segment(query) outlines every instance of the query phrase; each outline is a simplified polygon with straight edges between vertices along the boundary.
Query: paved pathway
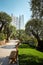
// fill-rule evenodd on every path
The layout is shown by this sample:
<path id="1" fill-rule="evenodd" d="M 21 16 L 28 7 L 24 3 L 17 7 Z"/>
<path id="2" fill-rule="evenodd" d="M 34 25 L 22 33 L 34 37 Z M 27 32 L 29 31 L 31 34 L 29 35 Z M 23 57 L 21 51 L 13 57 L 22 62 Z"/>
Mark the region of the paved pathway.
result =
<path id="1" fill-rule="evenodd" d="M 17 63 L 13 64 L 9 64 L 9 56 L 12 50 L 16 50 L 15 45 L 17 45 L 16 40 L 10 40 L 10 42 L 3 46 L 0 46 L 0 65 L 19 65 L 18 60 L 17 58 Z"/>

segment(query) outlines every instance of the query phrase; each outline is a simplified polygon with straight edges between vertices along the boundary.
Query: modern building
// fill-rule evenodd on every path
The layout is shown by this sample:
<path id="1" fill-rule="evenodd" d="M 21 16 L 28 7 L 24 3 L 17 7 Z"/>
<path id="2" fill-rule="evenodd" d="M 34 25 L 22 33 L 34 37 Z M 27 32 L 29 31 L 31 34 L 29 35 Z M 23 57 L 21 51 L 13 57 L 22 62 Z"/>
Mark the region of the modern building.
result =
<path id="1" fill-rule="evenodd" d="M 20 15 L 19 18 L 19 27 L 20 29 L 24 29 L 24 15 Z"/>
<path id="2" fill-rule="evenodd" d="M 24 15 L 19 15 L 21 16 L 17 17 L 12 14 L 11 15 L 12 19 L 12 23 L 10 23 L 16 27 L 16 29 L 24 29 Z"/>

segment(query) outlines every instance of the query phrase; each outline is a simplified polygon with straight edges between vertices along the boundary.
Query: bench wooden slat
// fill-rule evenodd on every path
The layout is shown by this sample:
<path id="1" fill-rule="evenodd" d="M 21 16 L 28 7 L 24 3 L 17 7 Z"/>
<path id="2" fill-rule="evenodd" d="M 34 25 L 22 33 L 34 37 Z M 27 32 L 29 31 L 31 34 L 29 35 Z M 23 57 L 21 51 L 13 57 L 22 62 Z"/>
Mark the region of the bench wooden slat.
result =
<path id="1" fill-rule="evenodd" d="M 12 51 L 9 57 L 10 60 L 13 60 L 10 62 L 16 62 L 17 61 L 18 51 L 19 50 L 15 51 Z"/>

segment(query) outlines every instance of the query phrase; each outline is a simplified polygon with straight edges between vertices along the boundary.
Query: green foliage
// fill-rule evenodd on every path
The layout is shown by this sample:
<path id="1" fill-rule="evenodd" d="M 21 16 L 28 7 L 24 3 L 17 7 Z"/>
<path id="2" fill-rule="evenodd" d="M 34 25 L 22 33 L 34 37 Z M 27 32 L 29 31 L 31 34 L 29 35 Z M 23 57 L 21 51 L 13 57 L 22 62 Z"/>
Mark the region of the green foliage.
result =
<path id="1" fill-rule="evenodd" d="M 13 35 L 14 37 L 16 33 L 16 29 L 15 26 L 14 26 L 10 24 L 8 25 L 10 26 L 5 26 L 4 30 L 4 34 L 7 34 L 7 38 L 9 38 L 9 37 L 13 39 L 14 39 Z"/>
<path id="2" fill-rule="evenodd" d="M 0 22 L 3 21 L 2 23 L 5 21 L 6 24 L 7 22 L 10 23 L 12 19 L 8 14 L 4 12 L 0 12 Z"/>
<path id="3" fill-rule="evenodd" d="M 31 46 L 36 47 L 37 45 L 37 40 L 34 38 L 26 34 L 25 31 L 21 30 L 20 31 L 20 39 L 21 43 L 31 45 Z M 19 33 L 17 34 L 18 36 L 19 38 Z M 18 32 L 18 31 L 17 30 L 17 32 Z"/>
<path id="4" fill-rule="evenodd" d="M 41 46 L 41 42 L 40 41 L 41 41 L 41 39 L 43 39 L 43 21 L 40 21 L 39 19 L 33 19 L 27 22 L 26 26 L 25 26 L 25 32 L 26 32 L 26 34 L 27 34 L 33 37 L 34 37 L 34 40 L 29 44 L 34 43 L 33 46 L 37 46 L 38 47 L 40 45 L 40 47 L 42 48 L 43 44 L 42 44 L 42 46 Z M 37 39 L 37 42 L 36 42 L 36 39 Z M 35 38 L 37 38 L 35 39 Z M 38 42 L 38 43 L 37 43 Z M 43 43 L 43 42 L 42 43 Z"/>
<path id="5" fill-rule="evenodd" d="M 7 37 L 2 33 L 0 33 L 0 41 L 5 39 Z"/>
<path id="6" fill-rule="evenodd" d="M 25 41 L 27 43 L 29 39 L 29 37 L 25 32 L 25 30 L 20 30 L 18 31 L 17 29 L 17 32 L 16 37 L 20 39 L 20 41 L 24 43 Z"/>
<path id="7" fill-rule="evenodd" d="M 33 38 L 34 46 L 35 47 L 39 46 L 38 45 L 37 39 L 35 38 Z"/>
<path id="8" fill-rule="evenodd" d="M 22 44 L 22 42 L 20 46 L 19 44 L 19 48 L 23 48 L 21 49 L 25 48 L 29 48 L 31 47 L 27 44 Z"/>
<path id="9" fill-rule="evenodd" d="M 32 17 L 37 18 L 40 20 L 43 19 L 43 0 L 31 0 L 30 4 L 31 2 L 30 6 L 31 5 L 32 14 Z"/>
<path id="10" fill-rule="evenodd" d="M 32 14 L 32 19 L 29 21 L 28 22 L 26 25 L 26 28 L 25 29 L 27 34 L 32 36 L 32 35 L 37 39 L 38 43 L 38 47 L 41 47 L 38 49 L 42 49 L 43 51 L 43 0 L 31 0 L 30 2 Z"/>
<path id="11" fill-rule="evenodd" d="M 24 33 L 25 34 L 21 34 L 20 38 L 22 41 L 23 42 L 28 42 L 29 38 L 29 36 L 28 36 Z"/>
<path id="12" fill-rule="evenodd" d="M 25 27 L 25 32 L 29 35 L 30 34 L 31 36 L 31 34 L 36 37 L 38 34 L 38 38 L 41 38 L 39 37 L 43 38 L 43 21 L 39 21 L 39 19 L 33 19 L 29 21 L 28 21 Z"/>
<path id="13" fill-rule="evenodd" d="M 11 16 L 4 12 L 0 12 L 0 23 L 1 27 L 0 28 L 0 33 L 5 27 L 3 26 L 8 26 L 10 23 L 12 19 Z"/>
<path id="14" fill-rule="evenodd" d="M 6 40 L 10 39 L 8 38 L 10 37 L 14 34 L 15 36 L 15 32 L 16 28 L 13 26 L 11 24 L 12 19 L 11 16 L 4 12 L 0 12 L 0 26 L 1 24 L 0 28 L 0 32 L 1 32 L 6 36 Z M 1 38 L 2 38 L 2 37 L 1 36 Z"/>
<path id="15" fill-rule="evenodd" d="M 16 36 L 18 39 L 22 39 L 21 38 L 25 32 L 24 30 L 16 30 Z"/>
<path id="16" fill-rule="evenodd" d="M 38 43 L 36 38 L 31 37 L 29 41 L 29 45 L 35 48 L 38 46 Z"/>
<path id="17" fill-rule="evenodd" d="M 16 35 L 16 27 L 11 25 L 10 26 L 10 32 L 11 30 L 10 38 L 14 39 Z"/>
<path id="18" fill-rule="evenodd" d="M 39 51 L 37 51 L 37 50 L 30 47 L 29 48 L 27 44 L 24 45 L 23 43 L 21 46 L 20 44 L 19 51 L 19 65 L 43 65 L 43 53 Z M 20 49 L 20 47 L 21 47 L 21 48 Z M 22 47 L 23 47 L 23 48 L 22 49 Z M 27 47 L 28 47 L 28 48 L 27 49 Z"/>

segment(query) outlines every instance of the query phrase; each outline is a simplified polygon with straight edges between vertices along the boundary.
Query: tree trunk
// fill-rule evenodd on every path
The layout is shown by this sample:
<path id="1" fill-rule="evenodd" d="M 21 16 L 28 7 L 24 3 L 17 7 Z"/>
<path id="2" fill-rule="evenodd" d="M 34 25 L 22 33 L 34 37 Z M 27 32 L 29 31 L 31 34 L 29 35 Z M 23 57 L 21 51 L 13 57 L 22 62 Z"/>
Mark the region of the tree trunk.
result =
<path id="1" fill-rule="evenodd" d="M 40 40 L 40 39 L 37 33 L 36 35 L 35 33 L 32 29 L 31 31 L 33 35 L 34 35 L 38 42 L 38 47 L 37 45 L 38 50 L 43 51 L 43 40 Z"/>
<path id="2" fill-rule="evenodd" d="M 7 34 L 6 42 L 9 42 L 9 34 Z"/>
<path id="3" fill-rule="evenodd" d="M 43 51 L 43 40 L 38 40 L 38 49 L 42 51 Z"/>

